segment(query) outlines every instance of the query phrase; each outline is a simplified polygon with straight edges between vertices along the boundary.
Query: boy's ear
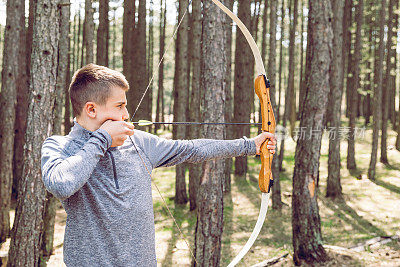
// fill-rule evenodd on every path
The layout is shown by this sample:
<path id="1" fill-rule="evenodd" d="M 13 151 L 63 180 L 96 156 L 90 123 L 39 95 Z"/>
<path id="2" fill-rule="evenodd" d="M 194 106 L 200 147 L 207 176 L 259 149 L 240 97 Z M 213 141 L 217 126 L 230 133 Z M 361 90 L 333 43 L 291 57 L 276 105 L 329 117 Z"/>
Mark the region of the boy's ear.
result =
<path id="1" fill-rule="evenodd" d="M 87 115 L 88 116 L 91 118 L 95 118 L 97 114 L 97 107 L 95 103 L 93 102 L 88 102 L 85 104 L 84 111 Z"/>

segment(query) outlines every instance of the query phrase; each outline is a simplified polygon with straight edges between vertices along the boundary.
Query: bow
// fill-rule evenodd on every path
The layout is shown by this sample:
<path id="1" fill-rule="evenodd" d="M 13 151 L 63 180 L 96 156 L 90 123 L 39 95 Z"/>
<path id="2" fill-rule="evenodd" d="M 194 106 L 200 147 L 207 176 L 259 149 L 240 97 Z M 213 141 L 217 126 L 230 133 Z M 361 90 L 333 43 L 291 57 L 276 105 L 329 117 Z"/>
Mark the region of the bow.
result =
<path id="1" fill-rule="evenodd" d="M 266 73 L 261 55 L 256 43 L 248 29 L 238 17 L 218 0 L 212 0 L 215 4 L 231 18 L 237 25 L 245 37 L 251 48 L 255 61 L 256 70 L 258 75 L 255 80 L 255 91 L 260 100 L 262 123 L 262 131 L 265 131 L 275 133 L 275 127 L 276 125 L 270 98 L 269 90 L 270 84 L 266 77 Z M 229 267 L 234 266 L 243 258 L 254 243 L 262 227 L 265 220 L 268 208 L 271 187 L 273 184 L 272 170 L 271 169 L 273 156 L 266 147 L 268 142 L 264 142 L 261 147 L 260 152 L 261 164 L 261 168 L 259 176 L 259 187 L 262 193 L 261 205 L 259 215 L 255 226 L 247 242 L 237 255 L 228 266 Z"/>
<path id="2" fill-rule="evenodd" d="M 255 92 L 260 100 L 262 124 L 262 131 L 266 132 L 275 133 L 276 124 L 269 92 L 270 84 L 266 77 L 266 73 L 261 55 L 256 43 L 248 29 L 236 15 L 218 0 L 211 0 L 215 4 L 235 22 L 245 37 L 249 44 L 255 59 L 256 70 L 258 75 L 255 80 Z M 270 195 L 270 190 L 273 184 L 272 169 L 271 171 L 273 155 L 268 150 L 267 141 L 262 144 L 260 149 L 261 167 L 259 178 L 259 187 L 262 193 L 260 212 L 255 226 L 247 242 L 237 255 L 228 266 L 229 267 L 235 266 L 246 254 L 254 243 L 262 227 L 266 217 Z M 180 229 L 161 194 L 161 193 L 156 184 L 153 182 L 165 205 L 170 215 L 173 219 L 181 235 L 185 237 Z M 132 117 L 133 118 L 135 116 L 136 112 L 149 88 L 154 78 L 154 73 Z M 131 137 L 130 138 L 147 171 L 151 177 L 151 173 L 147 167 Z M 174 37 L 187 11 L 186 10 L 174 32 Z M 185 238 L 184 239 L 195 261 L 197 262 L 191 248 Z M 167 48 L 161 60 L 158 65 L 159 66 L 168 48 Z M 190 0 L 188 7 L 192 1 Z"/>

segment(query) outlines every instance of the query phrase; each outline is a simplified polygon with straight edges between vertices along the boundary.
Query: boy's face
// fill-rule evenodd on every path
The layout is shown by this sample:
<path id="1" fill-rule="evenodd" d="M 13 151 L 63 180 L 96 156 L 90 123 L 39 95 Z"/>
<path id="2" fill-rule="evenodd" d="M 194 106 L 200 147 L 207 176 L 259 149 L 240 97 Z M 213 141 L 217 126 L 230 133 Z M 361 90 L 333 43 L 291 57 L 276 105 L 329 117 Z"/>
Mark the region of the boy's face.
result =
<path id="1" fill-rule="evenodd" d="M 95 118 L 100 125 L 104 123 L 104 122 L 108 120 L 119 121 L 123 121 L 129 119 L 129 114 L 126 107 L 127 103 L 126 94 L 125 90 L 119 87 L 112 87 L 111 90 L 110 96 L 107 101 L 105 105 L 97 105 Z"/>

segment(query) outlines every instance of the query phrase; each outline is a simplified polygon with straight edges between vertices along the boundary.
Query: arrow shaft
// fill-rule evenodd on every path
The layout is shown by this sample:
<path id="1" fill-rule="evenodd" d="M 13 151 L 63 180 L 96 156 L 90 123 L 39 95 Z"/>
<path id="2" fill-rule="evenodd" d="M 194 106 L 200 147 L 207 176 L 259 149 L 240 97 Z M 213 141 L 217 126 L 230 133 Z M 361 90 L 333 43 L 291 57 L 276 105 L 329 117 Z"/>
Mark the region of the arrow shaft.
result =
<path id="1" fill-rule="evenodd" d="M 262 123 L 248 123 L 234 122 L 230 123 L 218 122 L 149 122 L 149 125 L 162 125 L 160 124 L 165 125 L 256 125 L 254 126 L 262 125 Z M 142 124 L 142 122 L 132 122 L 132 124 L 137 125 Z M 145 126 L 149 126 L 147 125 L 142 125 Z"/>

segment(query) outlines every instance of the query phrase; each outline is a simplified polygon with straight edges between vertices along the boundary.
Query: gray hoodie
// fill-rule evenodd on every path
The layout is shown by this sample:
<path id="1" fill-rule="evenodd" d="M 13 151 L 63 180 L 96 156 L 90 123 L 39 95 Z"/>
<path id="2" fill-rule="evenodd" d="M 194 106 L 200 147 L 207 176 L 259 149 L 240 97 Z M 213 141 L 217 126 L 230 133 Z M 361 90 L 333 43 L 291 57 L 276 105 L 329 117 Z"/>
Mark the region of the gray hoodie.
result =
<path id="1" fill-rule="evenodd" d="M 192 140 L 167 140 L 136 129 L 132 139 L 138 148 L 139 156 L 129 137 L 122 146 L 111 147 L 111 136 L 102 129 L 91 132 L 76 123 L 67 136 L 51 136 L 42 145 L 42 176 L 45 188 L 60 200 L 67 214 L 64 242 L 64 261 L 67 266 L 156 266 L 154 218 L 151 185 L 151 179 L 140 158 L 141 156 L 150 172 L 155 168 L 176 165 L 184 162 L 195 163 L 215 159 L 256 154 L 255 142 L 245 138 L 227 141 L 202 139 Z"/>

